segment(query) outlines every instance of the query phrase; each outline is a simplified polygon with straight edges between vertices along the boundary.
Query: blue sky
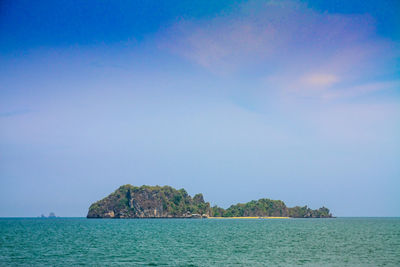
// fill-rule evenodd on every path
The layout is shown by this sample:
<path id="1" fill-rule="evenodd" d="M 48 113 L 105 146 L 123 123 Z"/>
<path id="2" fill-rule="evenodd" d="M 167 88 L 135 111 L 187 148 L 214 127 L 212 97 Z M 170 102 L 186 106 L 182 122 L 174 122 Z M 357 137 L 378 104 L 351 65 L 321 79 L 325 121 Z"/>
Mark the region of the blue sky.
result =
<path id="1" fill-rule="evenodd" d="M 52 211 L 61 216 L 85 216 L 91 203 L 102 198 L 123 184 L 169 185 L 186 189 L 191 194 L 202 192 L 207 200 L 223 207 L 264 197 L 284 200 L 288 206 L 305 205 L 315 208 L 325 205 L 337 216 L 400 216 L 400 38 L 399 1 L 284 1 L 35 1 L 2 1 L 0 5 L 0 204 L 0 216 L 35 216 Z"/>

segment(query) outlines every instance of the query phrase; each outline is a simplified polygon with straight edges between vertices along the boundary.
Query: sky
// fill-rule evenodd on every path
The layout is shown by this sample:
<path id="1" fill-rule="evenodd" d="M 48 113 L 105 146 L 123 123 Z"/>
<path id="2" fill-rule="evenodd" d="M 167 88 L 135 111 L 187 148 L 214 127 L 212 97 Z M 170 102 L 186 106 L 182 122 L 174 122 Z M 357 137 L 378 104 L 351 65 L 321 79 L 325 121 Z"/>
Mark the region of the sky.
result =
<path id="1" fill-rule="evenodd" d="M 106 196 L 123 184 L 142 185 L 166 185 L 186 189 L 190 195 L 201 192 L 209 203 L 226 208 L 233 204 L 261 198 L 282 199 L 288 206 L 307 205 L 312 208 L 328 207 L 335 216 L 400 216 L 400 16 L 400 2 L 395 0 L 380 1 L 362 0 L 300 1 L 296 0 L 270 1 L 215 1 L 183 0 L 155 1 L 89 0 L 42 1 L 4 0 L 0 5 L 0 217 L 37 216 L 53 211 L 59 216 L 86 216 L 90 204 Z"/>

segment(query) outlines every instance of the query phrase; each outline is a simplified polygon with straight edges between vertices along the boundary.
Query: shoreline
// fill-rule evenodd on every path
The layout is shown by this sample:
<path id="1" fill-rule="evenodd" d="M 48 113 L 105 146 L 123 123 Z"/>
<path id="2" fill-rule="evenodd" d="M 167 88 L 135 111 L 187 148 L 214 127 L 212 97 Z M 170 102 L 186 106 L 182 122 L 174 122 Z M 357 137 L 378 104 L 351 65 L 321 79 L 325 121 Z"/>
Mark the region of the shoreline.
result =
<path id="1" fill-rule="evenodd" d="M 208 217 L 208 219 L 289 219 L 292 217 Z"/>

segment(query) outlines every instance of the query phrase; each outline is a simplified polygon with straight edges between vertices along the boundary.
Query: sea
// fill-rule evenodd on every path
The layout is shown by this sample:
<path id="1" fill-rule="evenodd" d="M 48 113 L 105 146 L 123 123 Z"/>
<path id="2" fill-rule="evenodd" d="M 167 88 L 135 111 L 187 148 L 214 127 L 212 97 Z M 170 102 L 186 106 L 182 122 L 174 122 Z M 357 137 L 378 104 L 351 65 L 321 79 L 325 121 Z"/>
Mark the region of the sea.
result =
<path id="1" fill-rule="evenodd" d="M 400 218 L 343 218 L 321 219 L 107 219 L 61 218 L 48 219 L 34 218 L 0 218 L 0 266 L 77 266 L 81 265 L 92 266 L 400 266 Z"/>

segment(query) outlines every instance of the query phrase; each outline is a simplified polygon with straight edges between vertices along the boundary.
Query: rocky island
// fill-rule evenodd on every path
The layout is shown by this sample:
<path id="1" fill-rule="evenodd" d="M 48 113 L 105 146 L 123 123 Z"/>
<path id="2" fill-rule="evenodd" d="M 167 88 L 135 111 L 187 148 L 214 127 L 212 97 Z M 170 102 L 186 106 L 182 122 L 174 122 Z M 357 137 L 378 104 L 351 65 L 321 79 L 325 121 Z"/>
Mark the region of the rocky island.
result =
<path id="1" fill-rule="evenodd" d="M 178 190 L 168 186 L 142 186 L 138 187 L 130 185 L 123 185 L 110 195 L 101 200 L 94 203 L 90 206 L 87 218 L 197 218 L 220 217 L 226 218 L 235 217 L 282 217 L 305 218 L 331 218 L 332 216 L 328 208 L 323 207 L 316 210 L 312 210 L 306 206 L 301 207 L 297 206 L 292 208 L 288 208 L 283 201 L 279 200 L 264 199 L 254 200 L 247 203 L 233 205 L 226 209 L 216 206 L 211 207 L 209 202 L 205 202 L 202 194 L 196 194 L 193 198 L 183 189 Z"/>

